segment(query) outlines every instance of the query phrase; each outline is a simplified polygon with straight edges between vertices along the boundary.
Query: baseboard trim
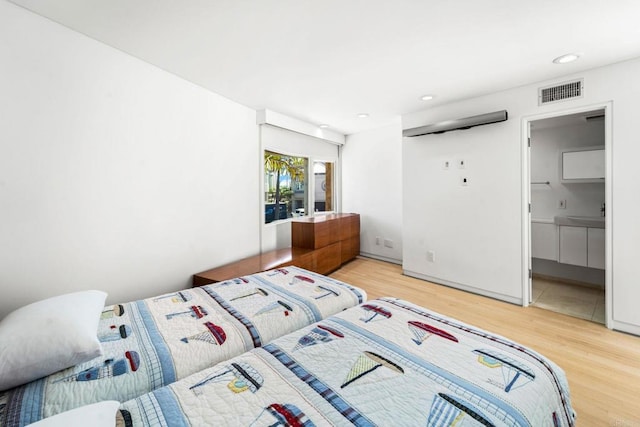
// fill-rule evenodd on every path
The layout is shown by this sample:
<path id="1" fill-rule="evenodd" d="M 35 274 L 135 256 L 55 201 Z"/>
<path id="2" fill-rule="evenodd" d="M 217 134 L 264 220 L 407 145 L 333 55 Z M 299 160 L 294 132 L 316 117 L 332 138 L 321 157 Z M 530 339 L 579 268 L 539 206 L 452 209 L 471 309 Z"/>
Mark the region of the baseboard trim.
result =
<path id="1" fill-rule="evenodd" d="M 640 326 L 617 320 L 613 320 L 611 325 L 614 330 L 625 333 L 637 336 L 640 336 Z"/>
<path id="2" fill-rule="evenodd" d="M 478 288 L 434 277 L 403 269 L 403 274 L 408 276 L 438 284 L 472 293 L 517 305 L 522 306 L 522 298 L 513 297 L 494 292 L 488 291 Z"/>
<path id="3" fill-rule="evenodd" d="M 369 258 L 387 262 L 399 265 L 402 265 L 402 260 L 399 260 L 394 258 L 390 258 L 374 254 L 363 252 L 362 252 L 358 255 L 365 258 Z"/>

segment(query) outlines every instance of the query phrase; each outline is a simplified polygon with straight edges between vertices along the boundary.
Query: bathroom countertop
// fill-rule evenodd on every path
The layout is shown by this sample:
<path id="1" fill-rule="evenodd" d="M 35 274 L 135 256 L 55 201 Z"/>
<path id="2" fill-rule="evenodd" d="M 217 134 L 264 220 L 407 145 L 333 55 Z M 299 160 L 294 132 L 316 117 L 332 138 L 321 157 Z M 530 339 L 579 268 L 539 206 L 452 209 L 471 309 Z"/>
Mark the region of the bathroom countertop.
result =
<path id="1" fill-rule="evenodd" d="M 599 216 L 595 217 L 589 216 L 570 215 L 566 216 L 554 216 L 554 223 L 558 225 L 565 226 L 572 226 L 594 228 L 605 228 L 605 217 L 601 217 Z"/>
<path id="2" fill-rule="evenodd" d="M 555 222 L 554 218 L 532 218 L 530 222 L 537 223 L 554 224 Z"/>

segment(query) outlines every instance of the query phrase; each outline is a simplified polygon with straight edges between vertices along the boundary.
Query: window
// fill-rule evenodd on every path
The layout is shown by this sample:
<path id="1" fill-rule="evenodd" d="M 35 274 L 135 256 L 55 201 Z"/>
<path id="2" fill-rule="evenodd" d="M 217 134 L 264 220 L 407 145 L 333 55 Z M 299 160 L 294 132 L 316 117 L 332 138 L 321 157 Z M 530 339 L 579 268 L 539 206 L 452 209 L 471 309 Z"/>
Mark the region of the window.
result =
<path id="1" fill-rule="evenodd" d="M 334 210 L 334 172 L 334 164 L 330 162 L 315 161 L 313 166 L 314 178 L 314 199 L 313 203 L 315 212 L 328 212 Z"/>
<path id="2" fill-rule="evenodd" d="M 308 173 L 308 159 L 304 157 L 296 157 L 265 150 L 264 154 L 265 188 L 265 224 L 277 220 L 285 219 L 308 214 L 308 191 L 309 181 L 307 177 Z"/>
<path id="3" fill-rule="evenodd" d="M 260 190 L 262 199 L 260 215 L 264 215 L 263 224 L 282 222 L 295 217 L 310 216 L 319 213 L 339 211 L 339 190 L 338 186 L 339 150 L 337 145 L 318 138 L 265 124 L 260 127 L 260 135 L 262 154 L 262 174 L 263 186 Z M 291 228 L 286 226 L 262 227 L 262 239 L 265 249 L 287 241 L 287 231 Z"/>

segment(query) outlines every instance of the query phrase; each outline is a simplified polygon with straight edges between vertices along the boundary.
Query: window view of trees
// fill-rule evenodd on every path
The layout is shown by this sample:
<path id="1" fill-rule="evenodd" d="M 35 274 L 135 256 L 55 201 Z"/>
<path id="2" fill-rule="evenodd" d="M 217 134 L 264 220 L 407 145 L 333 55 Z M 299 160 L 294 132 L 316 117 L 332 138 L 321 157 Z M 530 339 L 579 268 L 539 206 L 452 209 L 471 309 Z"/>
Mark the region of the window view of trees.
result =
<path id="1" fill-rule="evenodd" d="M 291 156 L 265 151 L 264 159 L 265 173 L 265 224 L 277 220 L 284 219 L 308 214 L 307 199 L 308 178 L 307 180 L 308 158 Z"/>

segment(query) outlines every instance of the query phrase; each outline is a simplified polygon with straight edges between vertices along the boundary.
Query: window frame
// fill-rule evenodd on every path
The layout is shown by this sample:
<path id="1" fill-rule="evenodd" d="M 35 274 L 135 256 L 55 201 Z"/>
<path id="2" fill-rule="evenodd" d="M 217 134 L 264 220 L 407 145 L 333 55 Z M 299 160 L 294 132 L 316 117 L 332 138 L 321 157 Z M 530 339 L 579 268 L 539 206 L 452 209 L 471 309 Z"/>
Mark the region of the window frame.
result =
<path id="1" fill-rule="evenodd" d="M 324 215 L 339 212 L 339 185 L 338 174 L 340 158 L 340 153 L 338 153 L 338 157 L 334 160 L 323 157 L 315 157 L 296 153 L 284 152 L 280 150 L 263 147 L 261 151 L 261 195 L 260 199 L 261 215 L 261 222 L 263 226 L 275 225 L 289 222 L 298 217 L 282 219 L 276 219 L 270 222 L 265 222 L 265 209 L 266 201 L 264 195 L 266 172 L 264 162 L 266 153 L 269 152 L 285 156 L 303 158 L 307 159 L 307 175 L 314 176 L 312 168 L 315 162 L 329 163 L 333 164 L 333 209 L 326 211 L 316 211 L 311 208 L 309 213 L 304 215 L 304 217 L 310 217 Z M 307 176 L 306 201 L 306 206 L 310 207 L 315 206 L 315 179 L 311 179 Z"/>
<path id="2" fill-rule="evenodd" d="M 311 165 L 317 161 L 334 163 L 334 203 L 333 210 L 328 212 L 310 212 L 308 217 L 336 212 L 340 212 L 342 207 L 341 180 L 341 161 L 343 145 L 339 143 L 289 129 L 285 127 L 276 126 L 266 123 L 261 123 L 258 130 L 259 138 L 258 160 L 259 182 L 259 214 L 258 218 L 260 230 L 260 246 L 262 251 L 280 247 L 286 247 L 288 239 L 286 235 L 289 229 L 286 224 L 291 222 L 294 218 L 275 220 L 269 223 L 265 223 L 265 199 L 264 195 L 265 183 L 265 169 L 264 160 L 265 150 L 289 156 L 307 158 Z M 313 195 L 315 191 L 315 185 L 312 181 L 308 190 L 308 205 L 313 204 Z"/>

